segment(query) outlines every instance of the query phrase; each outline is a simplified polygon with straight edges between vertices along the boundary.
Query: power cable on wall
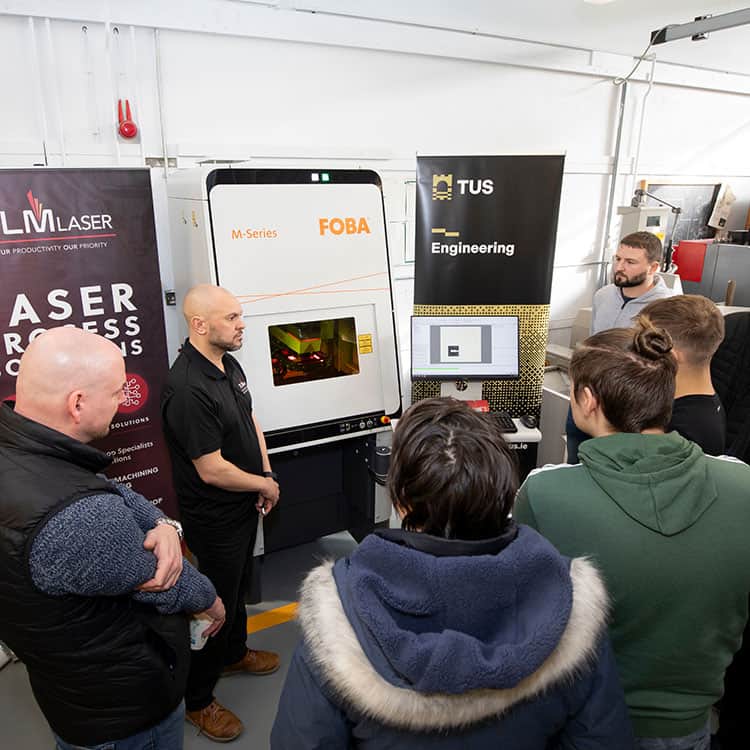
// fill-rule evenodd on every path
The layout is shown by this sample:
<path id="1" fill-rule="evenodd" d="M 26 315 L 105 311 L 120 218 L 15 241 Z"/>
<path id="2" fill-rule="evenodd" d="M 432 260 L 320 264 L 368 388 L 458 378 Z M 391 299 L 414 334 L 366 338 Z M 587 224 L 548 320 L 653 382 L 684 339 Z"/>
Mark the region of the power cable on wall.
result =
<path id="1" fill-rule="evenodd" d="M 614 85 L 618 86 L 630 80 L 642 62 L 647 59 L 647 56 L 653 45 L 657 35 L 667 28 L 666 26 L 660 29 L 652 35 L 651 40 L 643 52 L 637 59 L 635 64 L 627 75 L 623 77 L 616 77 L 613 81 Z M 654 62 L 656 58 L 654 53 L 650 58 Z"/>

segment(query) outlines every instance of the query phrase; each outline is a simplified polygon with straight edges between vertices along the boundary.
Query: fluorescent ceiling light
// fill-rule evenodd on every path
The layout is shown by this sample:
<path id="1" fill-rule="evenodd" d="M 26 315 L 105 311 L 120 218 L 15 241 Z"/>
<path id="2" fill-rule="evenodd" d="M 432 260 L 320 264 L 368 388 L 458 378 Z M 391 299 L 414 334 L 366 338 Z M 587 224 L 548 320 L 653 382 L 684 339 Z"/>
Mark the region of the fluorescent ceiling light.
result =
<path id="1" fill-rule="evenodd" d="M 589 4 L 598 5 L 602 5 L 611 3 L 615 1 L 616 0 L 584 0 L 585 3 Z"/>

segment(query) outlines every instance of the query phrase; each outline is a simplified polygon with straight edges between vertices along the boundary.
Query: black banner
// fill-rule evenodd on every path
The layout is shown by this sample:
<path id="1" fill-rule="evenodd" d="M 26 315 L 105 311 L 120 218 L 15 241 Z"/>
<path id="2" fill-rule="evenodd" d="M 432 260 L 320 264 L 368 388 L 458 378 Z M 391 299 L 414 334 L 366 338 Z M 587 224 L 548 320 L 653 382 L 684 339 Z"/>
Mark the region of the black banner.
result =
<path id="1" fill-rule="evenodd" d="M 126 399 L 113 420 L 109 436 L 95 444 L 114 459 L 107 475 L 131 486 L 172 515 L 176 510 L 168 453 L 162 433 L 158 400 L 168 368 L 162 301 L 149 170 L 142 169 L 39 169 L 0 171 L 0 399 L 13 396 L 19 360 L 28 343 L 47 328 L 69 324 L 97 333 L 114 342 L 124 354 L 127 374 Z"/>
<path id="2" fill-rule="evenodd" d="M 454 157 L 418 157 L 415 262 L 415 305 L 530 305 L 549 304 L 564 160 L 563 156 L 458 156 Z"/>

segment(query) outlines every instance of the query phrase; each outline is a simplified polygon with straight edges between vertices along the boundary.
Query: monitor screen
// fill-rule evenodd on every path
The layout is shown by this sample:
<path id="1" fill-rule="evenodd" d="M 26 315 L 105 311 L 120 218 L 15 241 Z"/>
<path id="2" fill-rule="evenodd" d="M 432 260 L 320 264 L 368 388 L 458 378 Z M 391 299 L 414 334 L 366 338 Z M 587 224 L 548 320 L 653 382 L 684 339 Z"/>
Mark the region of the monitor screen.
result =
<path id="1" fill-rule="evenodd" d="M 413 316 L 412 320 L 411 339 L 412 378 L 447 379 L 507 379 L 519 377 L 519 325 L 517 316 Z"/>

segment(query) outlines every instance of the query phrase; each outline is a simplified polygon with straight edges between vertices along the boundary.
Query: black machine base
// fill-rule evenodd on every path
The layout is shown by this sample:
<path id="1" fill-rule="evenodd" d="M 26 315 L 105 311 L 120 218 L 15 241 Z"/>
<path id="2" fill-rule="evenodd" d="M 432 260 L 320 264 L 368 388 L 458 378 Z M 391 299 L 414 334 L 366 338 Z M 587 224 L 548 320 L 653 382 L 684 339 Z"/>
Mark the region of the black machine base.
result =
<path id="1" fill-rule="evenodd" d="M 272 455 L 274 471 L 278 474 L 281 493 L 279 504 L 264 521 L 265 553 L 309 542 L 322 536 L 347 529 L 358 542 L 374 529 L 374 484 L 370 471 L 375 445 L 375 435 L 368 435 Z"/>

